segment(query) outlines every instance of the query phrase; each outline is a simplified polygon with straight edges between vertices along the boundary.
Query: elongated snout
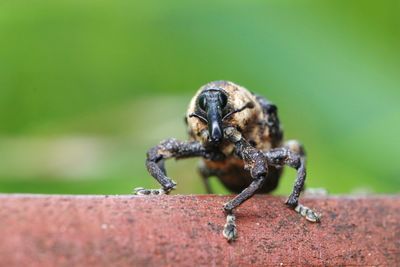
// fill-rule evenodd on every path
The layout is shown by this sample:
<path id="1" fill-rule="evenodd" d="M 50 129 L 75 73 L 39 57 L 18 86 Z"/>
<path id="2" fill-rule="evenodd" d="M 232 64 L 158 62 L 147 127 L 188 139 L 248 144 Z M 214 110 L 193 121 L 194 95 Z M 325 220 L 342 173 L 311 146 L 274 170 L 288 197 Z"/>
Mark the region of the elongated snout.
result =
<path id="1" fill-rule="evenodd" d="M 223 133 L 220 125 L 216 122 L 212 122 L 210 134 L 211 141 L 214 143 L 220 143 L 222 141 L 223 137 Z"/>
<path id="2" fill-rule="evenodd" d="M 209 134 L 211 142 L 216 144 L 221 142 L 223 138 L 222 121 L 221 111 L 219 109 L 217 105 L 210 105 L 207 112 Z"/>

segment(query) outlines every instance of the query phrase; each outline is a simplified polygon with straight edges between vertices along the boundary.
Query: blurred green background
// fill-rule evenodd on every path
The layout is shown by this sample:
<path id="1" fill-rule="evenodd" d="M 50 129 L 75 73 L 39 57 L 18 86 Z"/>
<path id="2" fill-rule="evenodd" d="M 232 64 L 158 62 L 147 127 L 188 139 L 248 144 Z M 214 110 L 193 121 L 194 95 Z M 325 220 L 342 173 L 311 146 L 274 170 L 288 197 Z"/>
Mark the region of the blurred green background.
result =
<path id="1" fill-rule="evenodd" d="M 278 105 L 286 138 L 302 140 L 308 152 L 308 187 L 324 187 L 333 193 L 382 192 L 393 193 L 400 192 L 400 11 L 400 1 L 156 1 L 100 0 L 18 1 L 0 1 L 0 192 L 129 194 L 137 186 L 158 187 L 144 167 L 145 151 L 167 137 L 186 138 L 183 117 L 190 98 L 201 85 L 213 80 L 231 80 L 265 96 Z M 197 159 L 167 163 L 169 173 L 178 183 L 177 193 L 205 193 L 196 171 Z M 294 170 L 287 170 L 276 193 L 287 194 L 291 189 L 295 174 Z M 212 183 L 218 193 L 227 193 L 214 178 Z"/>

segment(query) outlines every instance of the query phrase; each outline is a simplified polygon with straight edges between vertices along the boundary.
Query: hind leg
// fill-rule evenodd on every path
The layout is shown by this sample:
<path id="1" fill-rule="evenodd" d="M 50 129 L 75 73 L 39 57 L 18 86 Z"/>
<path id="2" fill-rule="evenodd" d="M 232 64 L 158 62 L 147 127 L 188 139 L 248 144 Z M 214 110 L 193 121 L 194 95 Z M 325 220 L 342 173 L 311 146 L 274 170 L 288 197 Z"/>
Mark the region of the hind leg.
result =
<path id="1" fill-rule="evenodd" d="M 213 193 L 209 180 L 210 177 L 215 175 L 216 174 L 215 171 L 214 171 L 210 169 L 205 166 L 204 162 L 201 161 L 199 164 L 198 169 L 198 171 L 201 177 L 206 190 L 206 193 L 209 194 L 213 194 Z"/>

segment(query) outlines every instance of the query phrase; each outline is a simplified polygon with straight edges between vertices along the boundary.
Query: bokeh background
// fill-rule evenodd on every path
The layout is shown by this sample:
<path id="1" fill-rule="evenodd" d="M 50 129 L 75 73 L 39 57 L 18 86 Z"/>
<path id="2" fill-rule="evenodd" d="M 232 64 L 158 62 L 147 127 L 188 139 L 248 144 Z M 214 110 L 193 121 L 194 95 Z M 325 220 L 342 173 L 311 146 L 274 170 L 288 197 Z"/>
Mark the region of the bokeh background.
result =
<path id="1" fill-rule="evenodd" d="M 0 1 L 0 192 L 17 192 L 89 194 L 128 194 L 137 186 L 158 187 L 144 167 L 145 151 L 167 137 L 186 138 L 183 117 L 190 98 L 201 85 L 213 80 L 231 80 L 265 96 L 278 105 L 286 138 L 302 140 L 308 152 L 308 187 L 323 187 L 332 193 L 400 193 L 400 1 L 198 1 L 155 1 L 43 0 L 29 1 Z M 177 193 L 205 193 L 196 171 L 197 159 L 167 163 L 169 173 L 178 183 Z M 291 189 L 295 172 L 288 169 L 276 193 L 287 194 Z M 227 193 L 214 178 L 211 182 L 218 193 Z"/>

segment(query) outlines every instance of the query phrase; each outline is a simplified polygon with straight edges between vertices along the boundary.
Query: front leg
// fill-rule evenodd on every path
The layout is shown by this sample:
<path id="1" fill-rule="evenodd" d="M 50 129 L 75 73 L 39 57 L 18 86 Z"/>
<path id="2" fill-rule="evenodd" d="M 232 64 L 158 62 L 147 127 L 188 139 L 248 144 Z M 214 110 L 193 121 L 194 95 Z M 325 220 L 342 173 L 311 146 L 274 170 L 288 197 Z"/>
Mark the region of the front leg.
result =
<path id="1" fill-rule="evenodd" d="M 247 142 L 235 128 L 230 127 L 225 129 L 225 134 L 231 142 L 235 144 L 235 151 L 240 158 L 242 158 L 245 164 L 245 168 L 250 171 L 251 175 L 254 180 L 251 184 L 233 199 L 228 202 L 224 205 L 224 209 L 227 215 L 227 222 L 224 227 L 223 235 L 230 241 L 236 239 L 237 235 L 236 225 L 235 223 L 236 219 L 233 213 L 234 209 L 253 196 L 257 190 L 261 188 L 265 180 L 267 173 L 267 167 L 265 155 L 253 147 Z"/>
<path id="2" fill-rule="evenodd" d="M 206 149 L 202 146 L 200 142 L 194 141 L 179 141 L 175 139 L 168 139 L 163 141 L 158 145 L 150 149 L 147 153 L 146 165 L 147 169 L 152 176 L 161 184 L 162 188 L 160 189 L 152 189 L 136 188 L 134 191 L 135 194 L 142 195 L 147 195 L 152 194 L 156 195 L 161 194 L 168 194 L 171 190 L 175 188 L 176 184 L 171 178 L 167 177 L 165 169 L 164 164 L 165 159 L 172 158 L 178 159 L 192 157 L 200 156 L 207 157 L 208 155 Z"/>

